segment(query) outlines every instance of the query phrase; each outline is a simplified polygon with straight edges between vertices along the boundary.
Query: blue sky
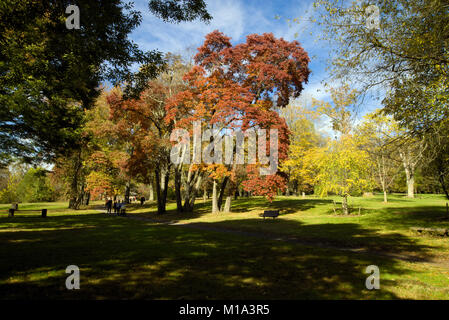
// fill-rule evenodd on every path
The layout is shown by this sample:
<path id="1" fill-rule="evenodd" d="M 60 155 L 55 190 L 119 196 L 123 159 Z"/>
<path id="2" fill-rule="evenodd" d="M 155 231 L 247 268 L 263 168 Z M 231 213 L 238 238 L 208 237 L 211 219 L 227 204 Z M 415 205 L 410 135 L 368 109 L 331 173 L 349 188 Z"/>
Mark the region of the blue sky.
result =
<path id="1" fill-rule="evenodd" d="M 330 55 L 329 44 L 317 41 L 319 32 L 316 26 L 308 20 L 312 11 L 312 1 L 289 0 L 284 1 L 244 0 L 206 0 L 209 11 L 214 19 L 208 24 L 198 21 L 176 24 L 165 23 L 150 13 L 147 6 L 148 0 L 135 0 L 135 6 L 143 15 L 143 23 L 131 34 L 131 39 L 137 43 L 143 50 L 149 50 L 158 49 L 163 52 L 184 53 L 188 47 L 193 54 L 204 40 L 205 35 L 216 29 L 231 37 L 233 43 L 244 42 L 247 35 L 254 33 L 272 32 L 276 37 L 281 37 L 288 41 L 295 40 L 299 41 L 312 60 L 309 66 L 312 72 L 308 82 L 302 94 L 303 99 L 308 99 L 312 96 L 321 100 L 328 100 L 329 96 L 324 89 L 323 80 L 329 79 L 326 70 L 326 62 Z M 286 19 L 300 18 L 300 24 L 293 23 L 290 27 Z M 369 101 L 366 110 L 372 110 L 375 106 Z M 275 19 L 278 15 L 281 19 Z"/>

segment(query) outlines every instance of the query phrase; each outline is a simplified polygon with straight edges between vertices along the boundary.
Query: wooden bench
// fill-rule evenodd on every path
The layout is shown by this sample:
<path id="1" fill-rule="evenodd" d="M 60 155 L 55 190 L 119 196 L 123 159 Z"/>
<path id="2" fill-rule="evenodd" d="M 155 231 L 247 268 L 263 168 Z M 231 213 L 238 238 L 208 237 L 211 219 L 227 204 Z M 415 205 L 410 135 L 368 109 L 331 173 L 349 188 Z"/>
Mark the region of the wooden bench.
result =
<path id="1" fill-rule="evenodd" d="M 45 218 L 47 217 L 47 209 L 35 210 L 18 210 L 11 208 L 8 212 L 8 217 L 14 217 L 15 213 L 18 212 L 40 212 L 42 217 Z"/>
<path id="2" fill-rule="evenodd" d="M 265 221 L 266 216 L 267 217 L 272 217 L 274 219 L 279 216 L 279 210 L 265 210 L 263 214 L 262 215 Z"/>

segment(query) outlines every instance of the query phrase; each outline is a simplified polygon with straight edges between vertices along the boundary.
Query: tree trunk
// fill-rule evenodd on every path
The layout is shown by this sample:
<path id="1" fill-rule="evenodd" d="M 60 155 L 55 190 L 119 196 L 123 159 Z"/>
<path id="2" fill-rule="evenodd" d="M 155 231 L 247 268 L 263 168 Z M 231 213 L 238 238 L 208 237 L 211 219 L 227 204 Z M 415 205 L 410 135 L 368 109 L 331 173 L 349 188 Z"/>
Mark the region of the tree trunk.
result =
<path id="1" fill-rule="evenodd" d="M 150 182 L 149 187 L 149 201 L 154 201 L 154 186 L 153 182 Z"/>
<path id="2" fill-rule="evenodd" d="M 345 215 L 349 215 L 349 211 L 347 199 L 347 195 L 344 195 L 343 197 L 342 206 L 343 214 Z"/>
<path id="3" fill-rule="evenodd" d="M 77 210 L 81 204 L 82 198 L 82 190 L 79 190 L 79 181 L 81 178 L 82 163 L 81 158 L 81 150 L 79 150 L 75 160 L 74 161 L 74 171 L 72 179 L 71 187 L 69 204 L 69 208 Z"/>
<path id="4" fill-rule="evenodd" d="M 218 207 L 218 210 L 220 210 L 222 209 L 222 205 L 224 194 L 228 180 L 230 179 L 226 176 L 223 180 L 221 186 L 219 195 L 217 203 Z"/>
<path id="5" fill-rule="evenodd" d="M 201 179 L 200 177 L 197 181 L 196 186 L 191 186 L 190 192 L 187 195 L 184 200 L 183 212 L 193 212 L 194 210 L 194 206 L 196 198 L 196 194 L 200 183 L 201 183 Z"/>
<path id="6" fill-rule="evenodd" d="M 183 197 L 184 203 L 183 208 L 183 212 L 193 212 L 198 189 L 200 188 L 202 179 L 202 174 L 196 170 L 192 170 L 192 164 L 188 171 L 186 176 L 181 178 L 181 180 L 183 187 L 183 193 L 184 193 Z M 182 171 L 181 172 L 182 175 Z"/>
<path id="7" fill-rule="evenodd" d="M 126 204 L 129 204 L 130 202 L 130 182 L 129 179 L 126 183 L 125 192 L 125 199 L 124 199 Z"/>
<path id="8" fill-rule="evenodd" d="M 404 169 L 405 170 L 407 186 L 407 196 L 410 198 L 414 198 L 414 177 L 415 169 L 417 161 L 413 161 L 413 158 L 411 154 L 413 152 L 408 149 L 405 151 L 400 151 L 400 156 L 402 160 Z"/>
<path id="9" fill-rule="evenodd" d="M 447 199 L 449 199 L 449 194 L 448 189 L 445 182 L 445 178 L 444 171 L 440 169 L 439 170 L 439 176 L 438 178 L 443 191 L 445 194 Z"/>
<path id="10" fill-rule="evenodd" d="M 407 197 L 410 198 L 414 198 L 414 174 L 413 169 L 407 166 L 405 169 L 407 185 Z"/>
<path id="11" fill-rule="evenodd" d="M 384 196 L 384 203 L 387 203 L 388 201 L 387 197 L 387 193 L 385 189 L 383 192 Z"/>
<path id="12" fill-rule="evenodd" d="M 155 172 L 156 188 L 157 198 L 158 210 L 158 214 L 162 214 L 166 213 L 166 205 L 168 185 L 169 175 L 167 171 L 163 169 L 156 169 Z"/>
<path id="13" fill-rule="evenodd" d="M 216 180 L 214 180 L 213 185 L 212 203 L 212 213 L 215 213 L 219 212 L 217 197 L 217 184 Z"/>
<path id="14" fill-rule="evenodd" d="M 175 194 L 176 198 L 177 208 L 178 213 L 184 212 L 183 211 L 182 201 L 181 186 L 181 173 L 176 167 L 175 170 Z"/>
<path id="15" fill-rule="evenodd" d="M 224 214 L 225 213 L 229 213 L 231 210 L 231 197 L 230 195 L 226 197 L 225 205 L 223 209 Z"/>

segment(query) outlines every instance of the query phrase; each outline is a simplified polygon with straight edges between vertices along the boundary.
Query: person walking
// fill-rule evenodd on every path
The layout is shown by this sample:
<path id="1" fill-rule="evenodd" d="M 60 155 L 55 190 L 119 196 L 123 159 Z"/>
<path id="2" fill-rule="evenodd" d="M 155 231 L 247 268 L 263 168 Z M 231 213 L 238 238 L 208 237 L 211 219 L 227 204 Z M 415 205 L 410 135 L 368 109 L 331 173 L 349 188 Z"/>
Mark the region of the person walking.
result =
<path id="1" fill-rule="evenodd" d="M 114 214 L 117 214 L 117 209 L 118 203 L 115 201 L 114 200 L 113 206 Z"/>
<path id="2" fill-rule="evenodd" d="M 110 197 L 106 203 L 107 214 L 111 214 L 112 212 L 112 199 L 111 201 Z"/>
<path id="3" fill-rule="evenodd" d="M 143 195 L 140 199 L 141 205 L 142 207 L 145 201 L 145 197 Z"/>
<path id="4" fill-rule="evenodd" d="M 120 207 L 119 210 L 119 215 L 121 216 L 125 216 L 126 214 L 126 202 L 123 202 Z"/>

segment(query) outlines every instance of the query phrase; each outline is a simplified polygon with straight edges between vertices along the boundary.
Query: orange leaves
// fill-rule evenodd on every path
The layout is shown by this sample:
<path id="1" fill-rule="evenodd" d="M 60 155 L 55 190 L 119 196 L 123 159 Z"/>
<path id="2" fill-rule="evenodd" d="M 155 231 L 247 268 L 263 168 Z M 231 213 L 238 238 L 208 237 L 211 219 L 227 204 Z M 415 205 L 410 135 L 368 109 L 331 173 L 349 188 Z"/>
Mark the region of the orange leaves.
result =
<path id="1" fill-rule="evenodd" d="M 297 41 L 289 42 L 282 39 L 276 39 L 270 32 L 262 35 L 253 34 L 248 36 L 246 43 L 231 46 L 228 38 L 218 31 L 214 32 L 206 37 L 206 41 L 200 48 L 195 60 L 198 64 L 212 75 L 224 78 L 231 79 L 254 94 L 256 101 L 264 97 L 276 96 L 277 105 L 281 107 L 287 105 L 290 97 L 298 97 L 303 88 L 303 83 L 307 82 L 310 71 L 307 66 L 310 60 L 307 54 Z"/>
<path id="2" fill-rule="evenodd" d="M 298 97 L 303 88 L 303 83 L 307 81 L 310 71 L 308 67 L 309 57 L 297 41 L 291 42 L 275 38 L 273 34 L 249 35 L 246 42 L 233 46 L 230 42 L 230 38 L 219 32 L 215 31 L 207 35 L 195 58 L 196 65 L 183 77 L 189 87 L 175 96 L 166 104 L 166 122 L 174 121 L 177 127 L 191 131 L 193 122 L 200 121 L 203 129 L 231 130 L 266 129 L 264 130 L 276 129 L 279 134 L 277 155 L 280 161 L 287 159 L 290 132 L 286 123 L 273 108 L 287 105 L 291 96 Z M 285 179 L 278 174 L 271 176 L 260 176 L 258 168 L 261 165 L 249 166 L 251 173 L 247 175 L 245 186 L 248 190 L 272 199 L 278 190 L 285 188 Z M 227 176 L 235 177 L 236 166 L 211 164 L 205 167 L 212 178 L 217 180 Z M 267 153 L 270 153 L 269 147 L 270 143 L 266 143 Z"/>

